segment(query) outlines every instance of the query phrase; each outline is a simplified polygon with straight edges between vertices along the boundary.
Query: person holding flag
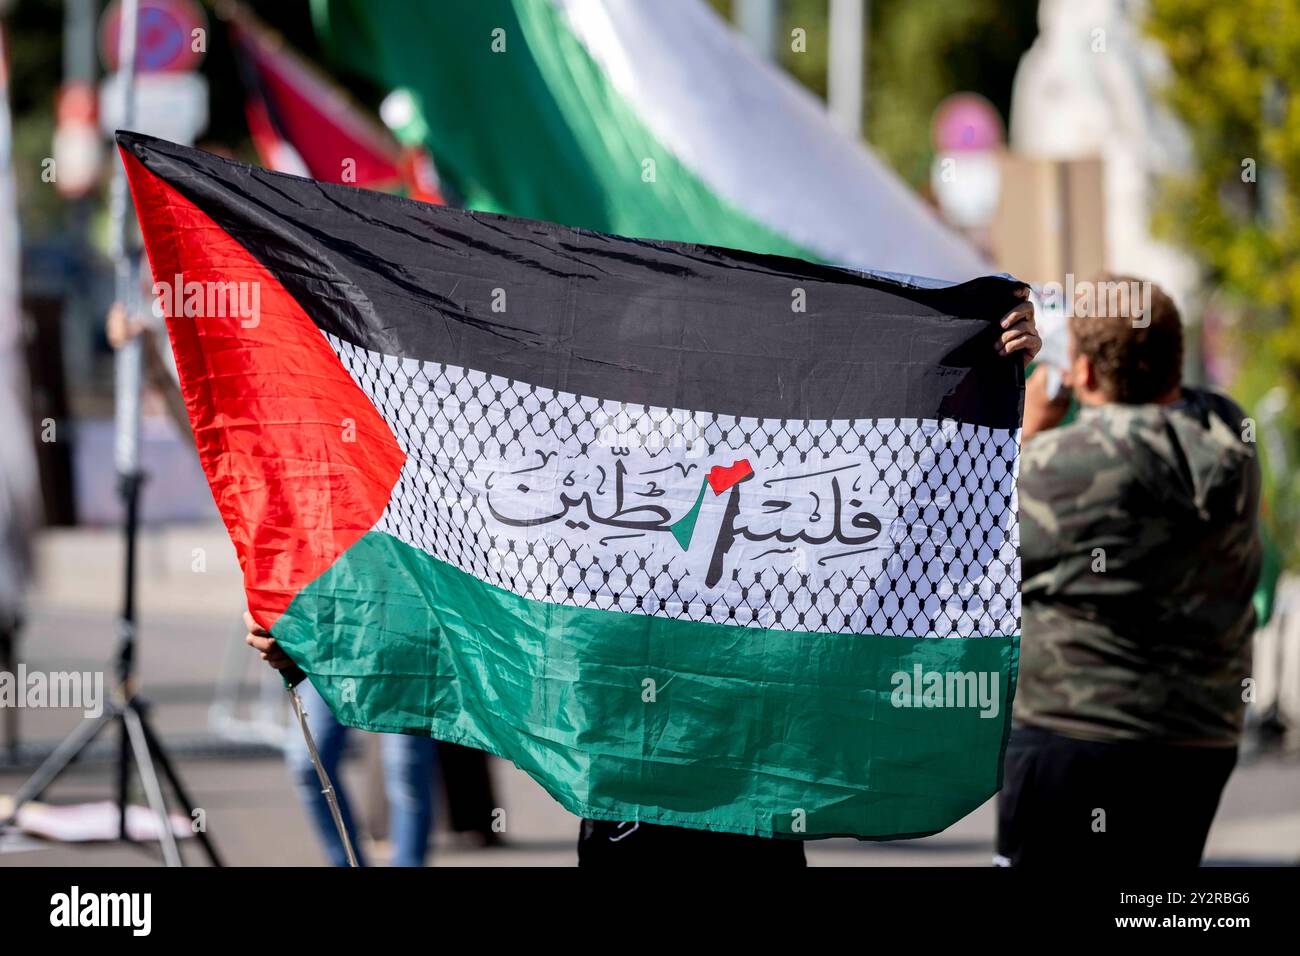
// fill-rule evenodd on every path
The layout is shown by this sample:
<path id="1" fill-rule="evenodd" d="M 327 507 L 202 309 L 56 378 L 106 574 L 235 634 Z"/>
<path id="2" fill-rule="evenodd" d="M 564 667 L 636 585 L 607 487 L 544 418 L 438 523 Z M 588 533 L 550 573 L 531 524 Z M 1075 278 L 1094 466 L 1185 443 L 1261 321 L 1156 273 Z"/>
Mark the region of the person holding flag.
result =
<path id="1" fill-rule="evenodd" d="M 1260 467 L 1245 412 L 1223 394 L 1182 384 L 1183 339 L 1180 313 L 1171 298 L 1154 283 L 1111 274 L 1080 285 L 1069 315 L 1069 392 L 1050 398 L 1041 371 L 1028 379 L 1020 479 L 1023 622 L 1021 673 L 998 808 L 997 864 L 1020 866 L 1199 865 L 1219 799 L 1236 759 L 1245 711 L 1255 613 L 1252 598 L 1262 568 L 1259 532 Z M 1063 426 L 1071 391 L 1082 407 L 1077 421 Z"/>
<path id="2" fill-rule="evenodd" d="M 783 840 L 628 821 L 581 820 L 578 842 L 578 864 L 585 867 L 636 867 L 697 862 L 718 866 L 803 867 L 806 863 L 803 841 Z M 1017 358 L 1027 366 L 1043 347 L 1035 322 L 1034 307 L 1024 286 L 1020 294 L 1023 299 L 1000 320 L 1001 332 L 994 345 L 999 356 Z M 278 671 L 295 668 L 294 662 L 267 630 L 259 625 L 246 613 L 247 642 L 270 667 Z M 333 775 L 336 760 L 329 770 Z M 322 818 L 322 828 L 329 822 Z"/>

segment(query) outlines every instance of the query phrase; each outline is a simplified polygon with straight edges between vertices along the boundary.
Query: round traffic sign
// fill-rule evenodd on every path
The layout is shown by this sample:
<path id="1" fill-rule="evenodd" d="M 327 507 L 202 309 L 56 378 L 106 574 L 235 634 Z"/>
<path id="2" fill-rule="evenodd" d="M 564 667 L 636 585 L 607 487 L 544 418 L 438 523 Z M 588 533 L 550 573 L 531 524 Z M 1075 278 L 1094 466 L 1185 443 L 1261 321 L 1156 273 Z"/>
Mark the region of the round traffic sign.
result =
<path id="1" fill-rule="evenodd" d="M 206 43 L 195 44 L 196 32 L 206 29 L 206 18 L 201 8 L 191 0 L 139 0 L 135 65 L 138 72 L 183 72 L 196 69 L 202 60 Z M 110 73 L 118 68 L 118 51 L 121 21 L 121 0 L 113 0 L 101 18 L 100 31 L 101 57 Z"/>

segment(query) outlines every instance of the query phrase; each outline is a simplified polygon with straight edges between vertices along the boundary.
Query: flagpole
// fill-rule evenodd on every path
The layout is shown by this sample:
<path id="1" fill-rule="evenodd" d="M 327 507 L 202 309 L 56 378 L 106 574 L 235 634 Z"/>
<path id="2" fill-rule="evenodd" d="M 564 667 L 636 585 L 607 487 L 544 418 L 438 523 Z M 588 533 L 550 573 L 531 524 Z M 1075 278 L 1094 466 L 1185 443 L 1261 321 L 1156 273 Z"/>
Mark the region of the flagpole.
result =
<path id="1" fill-rule="evenodd" d="M 738 30 L 746 36 L 759 54 L 771 63 L 777 60 L 777 36 L 779 15 L 778 0 L 741 0 L 734 6 Z"/>
<path id="2" fill-rule="evenodd" d="M 140 415 L 139 407 L 142 371 L 142 342 L 138 336 L 130 336 L 115 353 L 115 429 L 114 458 L 124 510 L 125 569 L 123 603 L 119 623 L 118 684 L 125 704 L 133 695 L 132 681 L 136 638 L 135 597 L 136 528 L 138 520 L 139 492 L 143 478 L 139 465 Z M 115 163 L 110 196 L 111 252 L 115 267 L 115 299 L 131 316 L 136 292 L 130 252 L 129 194 L 125 166 Z M 132 129 L 135 123 L 135 77 L 138 16 L 138 0 L 122 0 L 119 17 L 117 59 L 118 95 L 118 121 L 123 129 Z M 132 743 L 129 725 L 125 721 L 121 729 L 117 789 L 119 812 L 119 839 L 128 840 L 127 824 L 129 761 Z M 165 812 L 159 818 L 160 840 L 167 866 L 181 864 Z"/>
<path id="3" fill-rule="evenodd" d="M 841 130 L 855 140 L 860 139 L 862 131 L 864 98 L 864 70 L 866 54 L 866 34 L 869 24 L 866 0 L 830 0 L 828 15 L 829 47 L 828 54 L 828 106 L 832 119 Z"/>
<path id="4" fill-rule="evenodd" d="M 307 677 L 301 669 L 294 665 L 281 673 L 308 750 L 309 755 L 321 787 L 321 792 L 325 797 L 333 820 L 345 850 L 346 856 L 350 867 L 360 867 L 342 815 L 335 789 L 320 759 L 316 745 L 307 720 L 307 714 L 296 688 Z"/>

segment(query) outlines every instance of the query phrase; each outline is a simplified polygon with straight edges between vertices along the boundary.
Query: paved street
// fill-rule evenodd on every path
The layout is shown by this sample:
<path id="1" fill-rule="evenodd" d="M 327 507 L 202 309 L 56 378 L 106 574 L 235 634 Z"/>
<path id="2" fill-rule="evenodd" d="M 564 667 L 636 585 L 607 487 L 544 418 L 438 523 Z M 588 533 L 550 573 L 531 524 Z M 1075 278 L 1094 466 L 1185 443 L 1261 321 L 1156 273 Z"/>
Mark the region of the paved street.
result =
<path id="1" fill-rule="evenodd" d="M 180 756 L 179 765 L 226 860 L 234 865 L 316 865 L 322 860 L 280 761 L 272 754 L 236 756 L 220 744 L 214 721 L 229 730 L 234 719 L 250 720 L 264 688 L 271 717 L 286 719 L 275 680 L 240 642 L 241 588 L 231 549 L 221 527 L 205 525 L 146 532 L 142 550 L 140 666 L 146 696 L 153 701 L 156 726 Z M 118 594 L 119 541 L 116 533 L 79 530 L 47 534 L 41 545 L 42 576 L 23 641 L 22 658 L 32 670 L 102 670 L 112 655 Z M 1207 862 L 1222 864 L 1300 864 L 1300 762 L 1274 757 L 1240 766 L 1231 781 L 1211 835 Z M 493 764 L 498 793 L 506 812 L 508 846 L 490 850 L 471 848 L 440 831 L 434 860 L 437 865 L 573 865 L 577 819 L 558 807 L 536 784 L 504 761 Z M 837 839 L 808 845 L 813 865 L 988 865 L 992 850 L 993 812 L 990 803 L 942 834 L 927 839 L 877 845 Z M 13 836 L 0 841 L 0 865 L 103 865 L 152 863 L 157 850 L 104 844 L 69 847 Z M 48 797 L 54 803 L 109 799 L 110 764 L 94 758 L 58 783 Z M 49 747 L 77 724 L 79 711 L 21 711 L 24 743 L 30 753 Z M 345 782 L 366 813 L 383 804 L 366 771 L 373 755 L 362 752 L 350 762 Z M 241 692 L 244 703 L 233 709 L 213 708 L 222 669 L 227 687 Z M 26 771 L 0 770 L 0 794 L 11 794 L 26 776 Z M 382 860 L 386 848 L 377 846 L 371 856 Z M 185 853 L 197 859 L 193 845 Z"/>

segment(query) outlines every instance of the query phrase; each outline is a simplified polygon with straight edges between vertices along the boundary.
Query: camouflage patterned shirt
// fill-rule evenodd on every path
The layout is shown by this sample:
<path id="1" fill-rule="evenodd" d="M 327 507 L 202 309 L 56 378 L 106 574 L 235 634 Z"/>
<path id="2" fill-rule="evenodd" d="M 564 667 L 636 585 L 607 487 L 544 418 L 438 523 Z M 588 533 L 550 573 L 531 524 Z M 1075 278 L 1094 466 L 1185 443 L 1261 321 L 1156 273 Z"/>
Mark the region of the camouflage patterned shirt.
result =
<path id="1" fill-rule="evenodd" d="M 1252 595 L 1262 565 L 1257 520 L 1261 479 L 1254 444 L 1243 439 L 1243 412 L 1225 396 L 1186 388 L 1182 400 L 1172 405 L 1108 405 L 1084 408 L 1075 423 L 1033 436 L 1022 449 L 1019 495 L 1023 594 L 1022 656 L 1014 716 L 1022 723 L 1080 738 L 1226 746 L 1236 745 L 1244 713 L 1243 682 L 1248 673 L 1254 618 Z"/>

